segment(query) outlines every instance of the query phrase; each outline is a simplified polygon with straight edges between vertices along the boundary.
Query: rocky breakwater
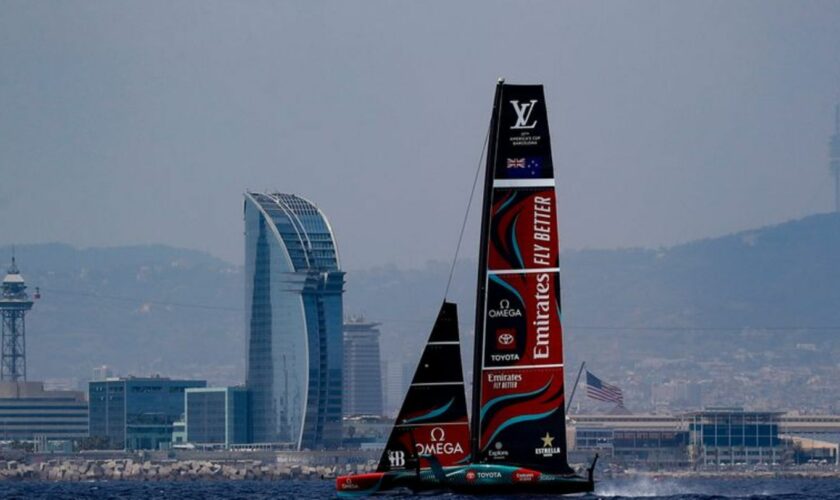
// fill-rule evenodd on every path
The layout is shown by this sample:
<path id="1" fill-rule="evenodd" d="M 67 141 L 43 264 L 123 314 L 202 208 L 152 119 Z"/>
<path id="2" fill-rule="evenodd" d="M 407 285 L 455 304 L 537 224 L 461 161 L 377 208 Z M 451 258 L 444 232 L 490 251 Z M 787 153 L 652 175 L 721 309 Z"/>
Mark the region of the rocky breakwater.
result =
<path id="1" fill-rule="evenodd" d="M 0 461 L 0 480 L 15 480 L 79 481 L 102 480 L 177 481 L 182 480 L 284 480 L 330 479 L 342 474 L 367 472 L 376 467 L 373 462 L 340 466 L 325 466 L 293 465 L 282 463 L 268 463 L 257 460 L 227 460 L 223 461 L 203 460 L 138 461 L 131 459 L 112 459 L 96 460 L 74 459 L 58 459 L 32 463 L 21 461 Z"/>

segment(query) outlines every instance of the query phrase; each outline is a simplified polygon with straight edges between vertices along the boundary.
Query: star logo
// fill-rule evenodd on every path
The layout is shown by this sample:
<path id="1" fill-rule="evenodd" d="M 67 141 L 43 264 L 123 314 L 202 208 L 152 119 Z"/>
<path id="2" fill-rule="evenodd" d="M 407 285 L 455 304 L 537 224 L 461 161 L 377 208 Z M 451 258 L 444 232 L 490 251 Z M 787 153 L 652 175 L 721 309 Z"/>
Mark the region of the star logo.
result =
<path id="1" fill-rule="evenodd" d="M 543 447 L 547 448 L 552 446 L 553 445 L 553 441 L 555 438 L 553 437 L 547 432 L 545 436 L 540 438 L 541 439 L 543 443 Z"/>

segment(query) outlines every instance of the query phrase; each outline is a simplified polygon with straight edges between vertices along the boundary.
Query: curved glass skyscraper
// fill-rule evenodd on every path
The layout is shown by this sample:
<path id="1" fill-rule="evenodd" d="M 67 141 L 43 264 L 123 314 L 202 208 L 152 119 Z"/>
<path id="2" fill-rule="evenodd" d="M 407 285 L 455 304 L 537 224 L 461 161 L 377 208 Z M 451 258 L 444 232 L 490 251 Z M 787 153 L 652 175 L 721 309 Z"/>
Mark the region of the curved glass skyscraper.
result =
<path id="1" fill-rule="evenodd" d="M 246 381 L 249 390 L 252 439 L 256 443 L 287 442 L 299 449 L 313 449 L 338 446 L 341 441 L 342 411 L 342 298 L 344 279 L 332 230 L 324 214 L 310 202 L 298 196 L 279 193 L 248 193 L 244 202 L 247 354 Z"/>

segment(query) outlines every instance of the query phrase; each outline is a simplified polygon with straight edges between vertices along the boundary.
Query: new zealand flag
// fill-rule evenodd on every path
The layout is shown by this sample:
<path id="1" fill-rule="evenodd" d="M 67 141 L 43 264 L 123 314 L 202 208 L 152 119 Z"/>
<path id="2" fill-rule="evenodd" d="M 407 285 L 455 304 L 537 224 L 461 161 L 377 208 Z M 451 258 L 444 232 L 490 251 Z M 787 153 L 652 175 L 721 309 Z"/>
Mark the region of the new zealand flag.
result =
<path id="1" fill-rule="evenodd" d="M 543 177 L 543 159 L 540 157 L 521 157 L 519 158 L 508 158 L 506 162 L 506 178 L 539 178 Z"/>

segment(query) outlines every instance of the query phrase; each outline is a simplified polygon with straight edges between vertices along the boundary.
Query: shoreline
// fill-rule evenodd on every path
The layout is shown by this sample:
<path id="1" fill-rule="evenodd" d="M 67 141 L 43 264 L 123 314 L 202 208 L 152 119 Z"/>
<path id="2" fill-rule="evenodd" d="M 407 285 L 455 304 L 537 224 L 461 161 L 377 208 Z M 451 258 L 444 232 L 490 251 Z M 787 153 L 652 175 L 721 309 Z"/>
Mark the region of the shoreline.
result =
<path id="1" fill-rule="evenodd" d="M 52 459 L 39 462 L 11 461 L 0 460 L 0 480 L 68 481 L 72 482 L 87 481 L 177 481 L 212 480 L 264 480 L 268 481 L 333 479 L 340 474 L 369 472 L 377 466 L 372 463 L 333 465 L 311 465 L 236 459 L 232 460 L 174 460 L 96 459 L 75 458 L 71 459 Z"/>
<path id="2" fill-rule="evenodd" d="M 314 480 L 331 480 L 339 475 L 369 472 L 376 468 L 376 461 L 370 460 L 335 465 L 294 462 L 282 455 L 248 459 L 240 457 L 233 458 L 211 457 L 196 459 L 130 457 L 114 458 L 69 457 L 53 458 L 42 456 L 26 457 L 20 460 L 0 460 L 0 481 L 67 481 L 71 482 L 92 481 L 235 481 L 240 480 L 261 481 Z M 821 468 L 812 470 L 788 469 L 771 471 L 707 470 L 669 470 L 665 471 L 631 470 L 616 472 L 608 470 L 596 475 L 601 480 L 621 480 L 644 479 L 655 481 L 693 479 L 707 480 L 802 479 L 819 480 L 840 479 L 840 468 Z"/>

